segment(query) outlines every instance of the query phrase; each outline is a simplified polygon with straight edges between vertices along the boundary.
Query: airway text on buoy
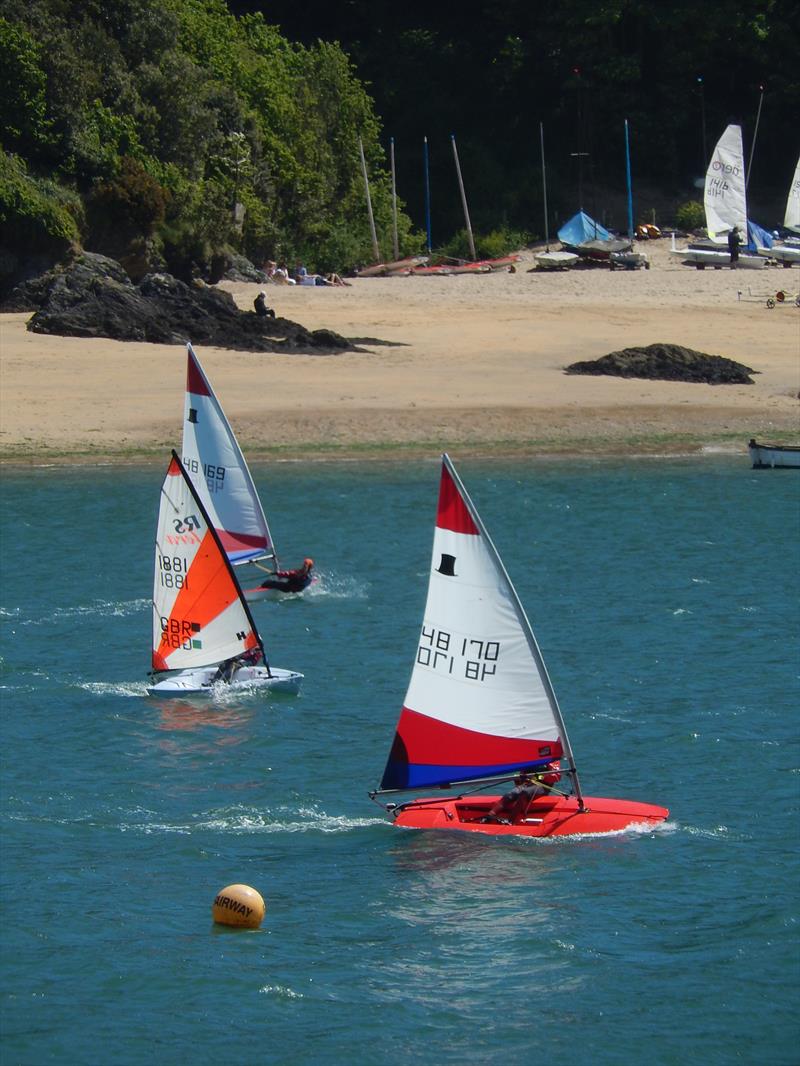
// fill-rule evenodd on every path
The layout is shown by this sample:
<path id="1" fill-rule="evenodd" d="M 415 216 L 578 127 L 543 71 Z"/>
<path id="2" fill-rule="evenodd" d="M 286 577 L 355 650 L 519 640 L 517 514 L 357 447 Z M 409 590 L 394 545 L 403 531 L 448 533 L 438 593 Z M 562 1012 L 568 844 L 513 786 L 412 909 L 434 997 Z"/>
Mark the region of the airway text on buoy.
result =
<path id="1" fill-rule="evenodd" d="M 265 915 L 266 907 L 262 896 L 252 887 L 241 884 L 233 884 L 221 890 L 215 898 L 212 907 L 212 916 L 215 923 L 254 929 L 259 927 Z"/>

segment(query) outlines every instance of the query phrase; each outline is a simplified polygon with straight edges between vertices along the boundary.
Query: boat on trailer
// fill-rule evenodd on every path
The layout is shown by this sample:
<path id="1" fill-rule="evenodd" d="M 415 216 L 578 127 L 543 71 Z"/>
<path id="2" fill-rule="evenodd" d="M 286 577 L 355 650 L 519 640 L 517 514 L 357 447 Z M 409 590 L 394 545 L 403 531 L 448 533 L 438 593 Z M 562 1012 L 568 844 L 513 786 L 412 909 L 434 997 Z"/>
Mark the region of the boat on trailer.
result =
<path id="1" fill-rule="evenodd" d="M 760 469 L 789 468 L 800 469 L 800 446 L 771 444 L 761 442 L 751 439 L 748 444 L 748 449 L 753 469 Z"/>
<path id="2" fill-rule="evenodd" d="M 635 801 L 584 796 L 559 705 L 529 621 L 499 555 L 449 457 L 444 454 L 442 465 L 426 606 L 411 677 L 380 787 L 370 794 L 400 827 L 468 831 L 491 835 L 541 837 L 618 832 L 634 826 L 656 826 L 669 816 L 667 808 Z M 513 779 L 520 773 L 541 774 L 549 781 L 568 782 L 567 788 L 541 783 L 541 793 L 504 823 L 491 813 L 500 799 L 499 794 L 474 794 Z M 403 793 L 430 790 L 457 792 L 449 796 L 426 796 L 399 802 L 387 799 Z"/>
<path id="3" fill-rule="evenodd" d="M 218 685 L 230 689 L 267 688 L 296 694 L 303 677 L 299 672 L 270 666 L 258 631 L 225 549 L 201 498 L 174 450 L 161 491 L 155 550 L 152 639 L 152 682 L 147 689 L 150 696 L 163 697 L 211 695 Z"/>

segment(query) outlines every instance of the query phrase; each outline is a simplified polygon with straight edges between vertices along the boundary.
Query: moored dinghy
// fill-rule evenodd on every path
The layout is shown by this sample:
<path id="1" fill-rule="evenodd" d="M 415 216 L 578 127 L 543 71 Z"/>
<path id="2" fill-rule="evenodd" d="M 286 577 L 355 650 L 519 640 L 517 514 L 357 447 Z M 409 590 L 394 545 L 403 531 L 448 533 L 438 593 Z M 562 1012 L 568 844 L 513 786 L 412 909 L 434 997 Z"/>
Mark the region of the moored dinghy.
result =
<path id="1" fill-rule="evenodd" d="M 612 832 L 637 824 L 654 825 L 667 819 L 668 809 L 644 803 L 583 796 L 563 719 L 539 649 L 522 606 L 494 546 L 448 456 L 444 454 L 426 608 L 411 678 L 380 788 L 371 794 L 402 827 L 445 829 L 533 837 Z M 378 797 L 399 792 L 503 780 L 521 772 L 546 771 L 545 781 L 557 776 L 571 780 L 573 795 L 549 786 L 507 824 L 486 820 L 499 797 L 493 794 L 414 799 L 403 803 L 383 803 Z"/>
<path id="2" fill-rule="evenodd" d="M 174 450 L 161 493 L 155 552 L 153 612 L 152 667 L 156 679 L 147 689 L 152 696 L 177 696 L 209 694 L 217 682 L 233 688 L 263 687 L 297 693 L 303 674 L 268 666 L 262 641 L 220 538 L 177 454 Z"/>
<path id="3" fill-rule="evenodd" d="M 748 449 L 753 469 L 800 469 L 800 445 L 784 445 L 759 442 L 751 438 L 748 444 Z"/>

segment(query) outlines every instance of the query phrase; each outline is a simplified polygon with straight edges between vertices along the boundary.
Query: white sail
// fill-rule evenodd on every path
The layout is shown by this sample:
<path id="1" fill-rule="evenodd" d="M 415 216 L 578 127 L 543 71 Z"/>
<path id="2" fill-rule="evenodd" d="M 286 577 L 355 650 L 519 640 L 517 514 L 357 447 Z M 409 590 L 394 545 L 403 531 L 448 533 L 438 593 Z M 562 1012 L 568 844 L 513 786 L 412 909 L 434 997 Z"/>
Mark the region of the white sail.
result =
<path id="1" fill-rule="evenodd" d="M 489 777 L 522 766 L 541 765 L 569 751 L 560 711 L 530 626 L 504 567 L 448 457 L 444 455 L 427 599 L 423 624 L 410 681 L 384 777 L 382 788 L 404 788 Z"/>
<path id="2" fill-rule="evenodd" d="M 247 650 L 263 647 L 227 557 L 175 452 L 162 487 L 155 547 L 152 660 L 154 669 L 160 671 L 209 666 L 240 655 Z"/>
<path id="3" fill-rule="evenodd" d="M 734 227 L 738 227 L 743 242 L 747 242 L 747 221 L 744 160 L 741 127 L 729 124 L 716 146 L 707 170 L 705 185 L 704 204 L 708 237 L 716 243 L 726 243 L 728 234 Z"/>
<path id="4" fill-rule="evenodd" d="M 275 558 L 274 548 L 264 511 L 245 460 L 235 436 L 192 347 L 187 344 L 187 379 L 183 431 L 182 462 L 194 485 L 232 563 L 237 565 L 261 558 Z"/>
<path id="5" fill-rule="evenodd" d="M 784 221 L 784 226 L 793 231 L 800 233 L 800 159 L 799 157 L 788 196 Z"/>

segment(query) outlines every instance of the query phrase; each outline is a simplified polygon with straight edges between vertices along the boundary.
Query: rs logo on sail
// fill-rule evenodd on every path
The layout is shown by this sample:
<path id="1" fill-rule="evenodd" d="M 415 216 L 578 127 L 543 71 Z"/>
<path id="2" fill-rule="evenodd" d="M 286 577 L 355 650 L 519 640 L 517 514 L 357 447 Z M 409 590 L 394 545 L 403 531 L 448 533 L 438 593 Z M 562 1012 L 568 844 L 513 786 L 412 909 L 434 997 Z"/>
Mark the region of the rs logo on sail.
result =
<path id="1" fill-rule="evenodd" d="M 175 530 L 175 534 L 166 534 L 166 540 L 170 545 L 187 544 L 197 544 L 201 543 L 201 539 L 195 531 L 201 529 L 201 525 L 200 521 L 196 515 L 190 515 L 182 519 L 179 518 L 173 519 L 173 525 Z"/>

